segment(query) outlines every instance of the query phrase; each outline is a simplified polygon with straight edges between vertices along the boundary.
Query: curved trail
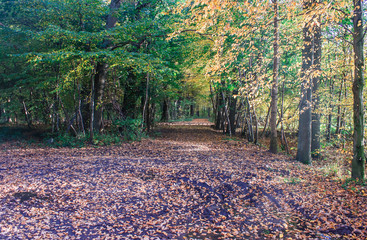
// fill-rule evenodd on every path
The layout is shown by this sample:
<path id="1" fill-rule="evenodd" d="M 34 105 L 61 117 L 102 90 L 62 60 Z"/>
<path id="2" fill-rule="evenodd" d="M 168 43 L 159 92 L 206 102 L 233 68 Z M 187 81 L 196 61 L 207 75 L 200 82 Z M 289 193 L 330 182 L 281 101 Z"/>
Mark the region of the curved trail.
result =
<path id="1" fill-rule="evenodd" d="M 313 238 L 326 239 L 330 237 L 359 238 L 365 236 L 366 214 L 353 211 L 352 207 L 346 205 L 347 199 L 356 198 L 319 176 L 321 174 L 311 167 L 299 164 L 282 155 L 273 155 L 263 149 L 239 139 L 231 140 L 210 128 L 210 123 L 203 120 L 197 120 L 189 123 L 161 124 L 156 139 L 149 139 L 138 142 L 100 148 L 68 149 L 22 149 L 6 151 L 0 154 L 0 238 L 9 239 L 93 239 L 97 238 L 106 239 L 260 239 L 285 238 L 298 239 Z M 359 203 L 366 203 L 366 199 L 360 196 Z"/>

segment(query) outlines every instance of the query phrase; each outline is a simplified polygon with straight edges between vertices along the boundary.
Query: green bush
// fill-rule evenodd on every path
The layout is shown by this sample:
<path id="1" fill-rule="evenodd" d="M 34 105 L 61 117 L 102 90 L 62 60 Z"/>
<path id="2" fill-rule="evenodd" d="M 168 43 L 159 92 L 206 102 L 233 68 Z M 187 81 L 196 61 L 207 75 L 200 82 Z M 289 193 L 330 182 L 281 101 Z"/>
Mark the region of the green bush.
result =
<path id="1" fill-rule="evenodd" d="M 142 121 L 138 119 L 126 118 L 127 119 L 119 120 L 115 121 L 113 124 L 115 131 L 119 133 L 125 141 L 137 141 L 141 140 L 141 138 L 145 136 L 142 127 Z"/>
<path id="2" fill-rule="evenodd" d="M 77 136 L 73 136 L 69 134 L 65 133 L 64 134 L 60 134 L 53 137 L 50 137 L 46 139 L 46 144 L 53 147 L 63 147 L 80 148 L 85 146 L 86 142 L 90 141 L 89 140 L 89 136 L 79 135 Z"/>

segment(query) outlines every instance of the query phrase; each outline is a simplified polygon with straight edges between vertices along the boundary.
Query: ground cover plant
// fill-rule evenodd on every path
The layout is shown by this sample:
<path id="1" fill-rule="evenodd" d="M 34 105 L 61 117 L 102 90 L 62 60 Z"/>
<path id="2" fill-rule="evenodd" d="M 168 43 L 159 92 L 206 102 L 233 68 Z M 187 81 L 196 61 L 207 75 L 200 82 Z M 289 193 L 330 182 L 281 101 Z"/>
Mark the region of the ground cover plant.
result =
<path id="1" fill-rule="evenodd" d="M 91 239 L 95 238 L 112 239 L 296 239 L 362 239 L 367 237 L 367 214 L 363 206 L 367 205 L 367 191 L 366 186 L 336 181 L 317 167 L 302 164 L 285 155 L 271 153 L 265 148 L 254 145 L 240 138 L 231 139 L 214 130 L 206 120 L 195 120 L 187 123 L 179 122 L 162 124 L 155 138 L 113 146 L 77 148 L 11 148 L 0 152 L 0 239 Z"/>

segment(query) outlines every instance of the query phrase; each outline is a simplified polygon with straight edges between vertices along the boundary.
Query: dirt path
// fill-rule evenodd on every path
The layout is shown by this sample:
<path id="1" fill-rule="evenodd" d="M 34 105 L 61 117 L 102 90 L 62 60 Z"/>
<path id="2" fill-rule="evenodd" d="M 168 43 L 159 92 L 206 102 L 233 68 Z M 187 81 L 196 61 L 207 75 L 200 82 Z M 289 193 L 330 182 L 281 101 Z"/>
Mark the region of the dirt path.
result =
<path id="1" fill-rule="evenodd" d="M 179 239 L 270 239 L 274 238 L 307 239 L 326 239 L 339 238 L 362 239 L 367 237 L 365 206 L 367 202 L 364 193 L 357 194 L 344 189 L 320 174 L 317 169 L 294 162 L 285 156 L 269 154 L 266 150 L 240 140 L 231 140 L 210 128 L 210 124 L 202 119 L 189 123 L 166 124 L 161 126 L 156 138 L 112 147 L 76 149 L 16 149 L 0 152 L 0 239 Z"/>

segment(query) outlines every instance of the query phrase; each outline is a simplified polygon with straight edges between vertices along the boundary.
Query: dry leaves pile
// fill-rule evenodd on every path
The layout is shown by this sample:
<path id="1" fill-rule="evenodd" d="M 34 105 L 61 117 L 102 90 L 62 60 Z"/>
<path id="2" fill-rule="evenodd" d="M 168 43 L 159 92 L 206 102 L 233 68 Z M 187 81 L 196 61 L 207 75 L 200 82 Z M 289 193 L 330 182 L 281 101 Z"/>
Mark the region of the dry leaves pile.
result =
<path id="1" fill-rule="evenodd" d="M 300 164 L 283 155 L 273 155 L 263 149 L 240 140 L 230 140 L 202 122 L 195 122 L 201 125 L 161 125 L 161 137 L 140 142 L 100 148 L 68 149 L 14 149 L 0 152 L 0 239 L 198 239 L 332 239 L 336 238 L 355 239 L 367 238 L 367 215 L 366 211 L 367 196 L 363 190 L 358 192 L 343 189 L 339 184 L 325 177 L 313 167 Z"/>

